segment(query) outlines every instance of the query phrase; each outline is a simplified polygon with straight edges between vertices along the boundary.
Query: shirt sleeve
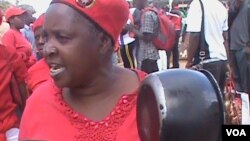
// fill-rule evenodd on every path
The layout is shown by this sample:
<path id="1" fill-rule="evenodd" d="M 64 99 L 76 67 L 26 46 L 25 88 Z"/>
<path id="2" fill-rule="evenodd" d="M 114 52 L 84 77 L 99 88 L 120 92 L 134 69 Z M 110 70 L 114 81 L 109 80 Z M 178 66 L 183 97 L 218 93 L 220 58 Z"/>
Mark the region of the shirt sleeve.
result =
<path id="1" fill-rule="evenodd" d="M 228 14 L 227 13 L 225 14 L 226 16 L 223 27 L 222 26 L 223 31 L 228 31 L 229 27 L 228 26 Z"/>
<path id="2" fill-rule="evenodd" d="M 5 45 L 7 47 L 11 47 L 15 49 L 15 37 L 13 33 L 12 32 L 8 32 L 8 31 L 3 35 L 2 40 L 3 45 Z"/>
<path id="3" fill-rule="evenodd" d="M 8 60 L 9 58 L 9 63 L 16 78 L 18 82 L 23 82 L 27 76 L 27 69 L 25 64 L 22 58 L 17 54 L 16 50 L 13 49 L 15 48 L 6 47 L 6 50 L 9 55 L 7 56 L 9 56 Z"/>
<path id="4" fill-rule="evenodd" d="M 186 22 L 187 22 L 187 27 L 186 31 L 189 32 L 200 32 L 201 30 L 202 13 L 201 6 L 198 0 L 194 0 L 190 5 L 190 7 L 188 11 L 188 14 Z"/>
<path id="5" fill-rule="evenodd" d="M 24 60 L 28 60 L 29 59 L 27 54 L 24 52 L 26 52 L 25 48 L 17 46 L 16 42 L 17 43 L 19 40 L 20 42 L 20 39 L 18 40 L 15 39 L 18 38 L 15 34 L 14 32 L 8 31 L 3 35 L 2 40 L 2 44 L 8 48 L 13 48 L 10 50 L 15 50 L 18 55 Z M 26 40 L 25 37 L 24 39 Z"/>
<path id="6" fill-rule="evenodd" d="M 141 32 L 144 33 L 152 33 L 153 35 L 154 31 L 154 20 L 150 12 L 150 11 L 146 12 L 144 13 L 146 14 L 143 14 L 141 25 Z"/>

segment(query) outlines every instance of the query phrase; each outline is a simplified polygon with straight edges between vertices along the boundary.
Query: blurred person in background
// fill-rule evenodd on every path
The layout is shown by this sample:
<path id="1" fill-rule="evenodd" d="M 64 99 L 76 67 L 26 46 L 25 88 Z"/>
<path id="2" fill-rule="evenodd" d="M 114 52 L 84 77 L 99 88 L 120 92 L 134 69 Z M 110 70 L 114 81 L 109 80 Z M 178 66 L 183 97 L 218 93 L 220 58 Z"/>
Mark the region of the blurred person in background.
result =
<path id="1" fill-rule="evenodd" d="M 32 32 L 32 24 L 35 20 L 35 17 L 33 17 L 33 14 L 37 13 L 36 12 L 32 6 L 28 5 L 24 4 L 26 5 L 21 5 L 18 7 L 26 11 L 24 14 L 25 25 L 23 29 L 21 29 L 21 31 L 24 36 L 32 45 L 33 46 L 35 42 L 33 30 Z"/>
<path id="2" fill-rule="evenodd" d="M 8 22 L 7 24 L 4 16 L 3 13 L 2 9 L 0 12 L 1 15 L 0 15 L 2 22 L 1 20 L 0 31 L 0 40 L 2 40 L 2 37 L 6 31 L 10 30 L 8 29 L 10 28 Z"/>
<path id="3" fill-rule="evenodd" d="M 28 94 L 26 90 L 26 86 L 24 80 L 25 79 L 27 75 L 27 71 L 24 63 L 22 59 L 18 58 L 20 57 L 16 52 L 14 48 L 5 46 L 0 43 L 0 101 L 1 99 L 0 106 L 0 141 L 17 141 L 18 139 L 19 131 L 19 127 L 20 117 L 23 111 L 25 104 L 26 99 Z M 2 17 L 0 17 L 0 21 L 2 21 Z"/>
<path id="4" fill-rule="evenodd" d="M 141 18 L 142 10 L 144 7 L 140 2 L 139 0 L 133 0 L 132 4 L 133 6 L 134 7 L 130 8 L 130 13 L 132 14 L 134 22 L 134 29 L 135 27 L 138 31 L 139 30 L 141 23 Z M 140 60 L 139 57 L 139 38 L 135 33 L 134 39 L 135 37 L 135 47 L 134 52 L 137 65 L 136 65 L 139 70 L 141 67 L 141 61 L 138 60 Z"/>
<path id="5" fill-rule="evenodd" d="M 250 0 L 230 0 L 229 7 L 229 12 L 230 40 L 230 64 L 232 69 L 232 74 L 236 88 L 236 90 L 240 92 L 244 92 L 250 94 Z"/>
<path id="6" fill-rule="evenodd" d="M 157 62 L 160 58 L 158 50 L 152 42 L 154 37 L 159 31 L 159 25 L 158 18 L 156 13 L 150 10 L 143 11 L 143 9 L 147 7 L 148 5 L 148 1 L 146 0 L 134 0 L 134 6 L 142 12 L 143 12 L 143 14 L 141 13 L 140 27 L 139 29 L 133 26 L 131 26 L 131 31 L 135 33 L 139 40 L 138 58 L 137 61 L 139 62 L 140 68 L 143 71 L 147 73 L 152 73 L 158 71 L 159 69 Z"/>
<path id="7" fill-rule="evenodd" d="M 129 24 L 135 25 L 134 24 L 134 23 L 133 13 L 131 13 L 135 11 L 130 10 L 129 17 L 127 23 L 124 27 L 119 37 L 120 51 L 123 63 L 123 66 L 126 68 L 130 68 L 135 69 L 137 64 L 136 64 L 135 50 L 135 37 L 134 39 L 135 34 L 128 29 Z M 131 0 L 127 0 L 127 1 L 129 4 Z"/>
<path id="8" fill-rule="evenodd" d="M 28 88 L 31 94 L 38 86 L 39 86 L 43 83 L 50 79 L 51 79 L 49 72 L 49 68 L 45 61 L 44 57 L 44 53 L 43 51 L 46 41 L 44 33 L 43 25 L 44 23 L 45 14 L 43 14 L 38 17 L 38 18 L 34 23 L 32 27 L 35 37 L 35 42 L 37 53 L 41 59 L 39 60 L 32 66 L 28 69 L 28 75 L 26 81 Z"/>
<path id="9" fill-rule="evenodd" d="M 174 46 L 171 50 L 167 52 L 167 66 L 168 70 L 170 68 L 178 68 L 180 67 L 179 62 L 179 40 L 181 33 L 182 23 L 182 19 L 178 5 L 176 3 L 172 3 L 173 7 L 172 9 L 167 15 L 172 22 L 174 23 L 176 34 L 175 42 Z M 171 63 L 172 65 L 172 67 L 170 67 L 170 65 Z M 172 56 L 172 59 L 171 58 Z M 172 63 L 171 62 L 172 60 Z"/>
<path id="10" fill-rule="evenodd" d="M 203 64 L 203 69 L 208 70 L 213 75 L 217 82 L 220 87 L 222 93 L 224 92 L 225 82 L 226 81 L 227 65 L 228 65 L 227 58 L 229 56 L 228 39 L 228 15 L 227 10 L 222 3 L 218 0 L 200 0 L 203 4 L 204 8 L 204 25 L 205 43 L 204 52 L 204 56 L 200 56 L 201 49 L 199 44 L 201 40 L 200 40 L 202 28 L 202 8 L 201 4 L 199 0 L 193 0 L 190 5 L 188 13 L 187 22 L 187 27 L 186 31 L 187 31 L 186 39 L 188 39 L 187 52 L 187 59 L 186 68 L 191 68 L 198 64 L 202 62 Z M 201 57 L 205 57 L 202 61 Z"/>
<path id="11" fill-rule="evenodd" d="M 25 23 L 25 25 L 23 29 L 21 29 L 21 32 L 26 39 L 31 43 L 32 47 L 32 51 L 34 55 L 35 55 L 38 60 L 40 59 L 38 55 L 36 54 L 35 41 L 34 33 L 32 29 L 32 25 L 35 20 L 35 17 L 33 17 L 33 13 L 34 14 L 36 13 L 35 9 L 31 6 L 26 4 L 21 4 L 23 5 L 19 5 L 19 9 L 20 8 L 26 11 L 24 15 Z"/>
<path id="12" fill-rule="evenodd" d="M 9 24 L 10 25 L 10 29 L 4 34 L 2 38 L 2 42 L 5 46 L 14 48 L 24 61 L 27 68 L 31 67 L 36 61 L 35 57 L 32 54 L 32 46 L 30 42 L 24 37 L 20 31 L 25 25 L 25 15 L 26 11 L 21 9 L 17 7 L 11 7 L 7 9 L 5 14 L 6 20 Z"/>

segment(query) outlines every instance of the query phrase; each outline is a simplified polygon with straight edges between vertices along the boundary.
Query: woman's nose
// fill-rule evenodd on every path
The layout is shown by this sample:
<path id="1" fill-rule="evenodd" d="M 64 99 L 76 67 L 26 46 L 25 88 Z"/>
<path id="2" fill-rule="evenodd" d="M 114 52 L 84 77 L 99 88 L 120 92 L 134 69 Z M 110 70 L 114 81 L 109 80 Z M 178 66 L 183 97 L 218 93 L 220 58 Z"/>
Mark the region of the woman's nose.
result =
<path id="1" fill-rule="evenodd" d="M 46 57 L 50 57 L 55 55 L 56 53 L 57 55 L 57 49 L 53 46 L 54 45 L 48 42 L 46 42 L 44 46 L 43 53 L 44 51 L 44 56 Z"/>

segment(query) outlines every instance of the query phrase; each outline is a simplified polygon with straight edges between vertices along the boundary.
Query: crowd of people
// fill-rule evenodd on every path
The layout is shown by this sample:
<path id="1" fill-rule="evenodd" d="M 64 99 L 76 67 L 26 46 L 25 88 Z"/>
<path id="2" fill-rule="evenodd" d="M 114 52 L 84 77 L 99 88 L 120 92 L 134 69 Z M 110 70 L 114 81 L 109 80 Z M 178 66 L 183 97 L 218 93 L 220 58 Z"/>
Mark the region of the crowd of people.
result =
<path id="1" fill-rule="evenodd" d="M 237 91 L 250 94 L 250 0 L 229 0 L 228 7 L 218 0 L 194 0 L 190 3 L 185 24 L 182 20 L 183 14 L 177 3 L 168 6 L 161 1 L 133 0 L 52 0 L 48 9 L 36 19 L 32 15 L 36 12 L 30 5 L 10 6 L 1 16 L 1 21 L 8 23 L 9 27 L 1 38 L 0 51 L 0 141 L 33 140 L 79 140 L 94 141 L 98 140 L 107 141 L 140 141 L 136 119 L 136 106 L 138 90 L 143 79 L 149 74 L 162 70 L 157 61 L 161 60 L 167 62 L 165 69 L 180 68 L 179 59 L 179 46 L 181 41 L 187 49 L 187 62 L 185 66 L 188 69 L 195 69 L 196 65 L 202 63 L 204 69 L 208 70 L 214 77 L 223 94 L 228 71 L 235 84 Z M 176 34 L 175 44 L 170 51 L 163 51 L 164 58 L 160 53 L 153 41 L 155 37 L 160 31 L 159 17 L 156 12 L 144 9 L 148 7 L 154 8 L 158 12 L 164 13 L 174 25 Z M 123 67 L 118 66 L 115 60 L 117 54 L 122 57 Z M 205 44 L 204 48 L 200 48 L 201 42 Z"/>

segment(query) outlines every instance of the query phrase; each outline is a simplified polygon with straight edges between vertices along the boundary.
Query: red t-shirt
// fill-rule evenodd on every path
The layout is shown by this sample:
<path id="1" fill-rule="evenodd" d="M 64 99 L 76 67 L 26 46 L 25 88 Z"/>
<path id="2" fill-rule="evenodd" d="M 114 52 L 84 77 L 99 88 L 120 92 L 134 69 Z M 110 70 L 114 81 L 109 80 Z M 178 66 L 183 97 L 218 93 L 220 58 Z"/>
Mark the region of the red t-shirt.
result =
<path id="1" fill-rule="evenodd" d="M 19 82 L 24 82 L 24 78 L 26 77 L 27 73 L 27 71 L 23 61 L 21 60 L 14 49 L 10 48 L 8 48 L 0 44 L 0 101 L 1 99 L 0 106 L 0 141 L 4 141 L 5 139 L 5 132 L 11 128 L 16 127 L 18 123 L 18 119 L 15 112 L 16 108 L 16 103 L 13 102 L 13 98 L 11 94 L 12 91 L 11 87 L 15 84 L 11 83 L 15 74 L 15 79 Z"/>
<path id="2" fill-rule="evenodd" d="M 21 57 L 25 63 L 26 67 L 28 68 L 33 65 L 36 61 L 34 56 L 32 54 L 32 46 L 23 36 L 20 31 L 14 30 L 15 29 L 10 29 L 3 35 L 2 40 L 2 42 L 5 46 L 10 47 L 11 47 L 15 48 L 17 52 Z"/>
<path id="3" fill-rule="evenodd" d="M 44 82 L 50 79 L 51 77 L 50 78 L 50 73 L 49 68 L 44 59 L 41 59 L 28 69 L 28 76 L 26 80 L 27 85 L 29 90 L 31 91 L 29 92 L 33 92 L 35 88 L 36 88 Z"/>
<path id="4" fill-rule="evenodd" d="M 77 140 L 94 141 L 140 141 L 137 129 L 136 116 L 136 105 L 138 90 L 137 90 L 132 94 L 124 94 L 120 99 L 116 106 L 111 113 L 111 114 L 101 121 L 95 122 L 87 118 L 73 110 L 63 99 L 61 92 L 61 90 L 56 87 L 52 81 L 46 81 L 43 85 L 39 86 L 31 96 L 27 102 L 26 108 L 23 115 L 20 127 L 20 134 L 19 139 L 22 140 L 26 139 L 29 140 L 36 140 L 73 141 Z M 138 71 L 137 74 L 140 81 L 142 81 L 147 74 Z"/>

